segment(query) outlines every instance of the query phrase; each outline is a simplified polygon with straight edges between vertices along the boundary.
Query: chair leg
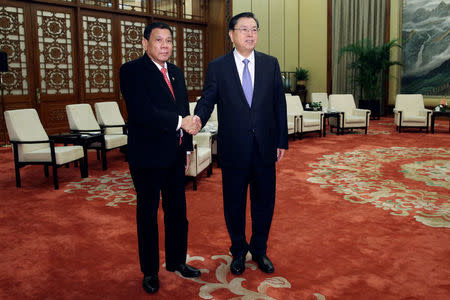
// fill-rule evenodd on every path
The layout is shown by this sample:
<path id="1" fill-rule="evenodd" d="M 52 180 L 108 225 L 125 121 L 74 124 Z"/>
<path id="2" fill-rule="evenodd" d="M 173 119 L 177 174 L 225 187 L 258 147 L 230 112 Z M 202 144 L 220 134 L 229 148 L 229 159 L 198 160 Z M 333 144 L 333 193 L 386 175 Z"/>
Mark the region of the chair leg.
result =
<path id="1" fill-rule="evenodd" d="M 80 172 L 81 178 L 85 178 L 88 177 L 87 167 L 84 161 L 84 158 L 80 158 L 79 160 L 75 161 L 78 165 L 78 161 L 79 161 L 80 167 Z"/>
<path id="2" fill-rule="evenodd" d="M 21 187 L 20 169 L 18 165 L 16 164 L 15 163 L 15 167 L 16 183 L 16 187 Z"/>
<path id="3" fill-rule="evenodd" d="M 45 177 L 47 177 L 48 179 L 49 175 L 48 165 L 44 165 L 44 173 Z"/>
<path id="4" fill-rule="evenodd" d="M 212 174 L 213 170 L 212 165 L 212 161 L 211 163 L 208 167 L 207 173 L 207 177 L 210 177 Z"/>
<path id="5" fill-rule="evenodd" d="M 365 127 L 365 135 L 367 135 L 367 129 L 369 128 Z"/>
<path id="6" fill-rule="evenodd" d="M 54 186 L 55 190 L 59 189 L 57 170 L 57 168 L 56 164 L 53 164 L 52 166 L 53 170 L 53 174 Z"/>
<path id="7" fill-rule="evenodd" d="M 193 190 L 196 191 L 197 189 L 197 177 L 196 175 L 193 179 Z"/>

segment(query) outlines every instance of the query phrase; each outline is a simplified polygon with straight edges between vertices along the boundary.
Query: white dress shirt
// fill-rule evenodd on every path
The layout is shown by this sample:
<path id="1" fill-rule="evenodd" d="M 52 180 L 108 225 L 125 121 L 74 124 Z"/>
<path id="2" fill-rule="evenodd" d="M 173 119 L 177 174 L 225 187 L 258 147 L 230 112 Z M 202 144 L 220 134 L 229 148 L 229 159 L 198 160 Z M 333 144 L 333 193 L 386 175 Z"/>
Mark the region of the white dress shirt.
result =
<path id="1" fill-rule="evenodd" d="M 180 130 L 182 121 L 182 118 L 179 114 L 178 124 L 176 130 L 176 131 Z M 170 75 L 167 67 L 167 63 L 165 61 L 164 66 L 165 70 L 166 68 L 167 73 L 167 77 L 170 78 Z M 152 60 L 154 63 L 158 68 L 161 73 L 162 66 L 159 64 Z M 183 132 L 181 130 L 181 136 L 183 136 Z"/>
<path id="2" fill-rule="evenodd" d="M 176 127 L 176 131 L 180 130 L 180 136 L 183 137 L 183 130 L 179 129 L 181 128 L 182 120 L 182 116 L 179 115 L 177 129 Z M 164 66 L 165 70 L 166 68 L 167 73 L 167 77 L 170 78 L 170 75 L 167 67 L 167 63 L 165 61 Z M 154 61 L 152 60 L 158 68 L 161 73 L 162 66 Z M 191 154 L 191 152 L 189 151 L 185 152 L 188 154 Z"/>
<path id="3" fill-rule="evenodd" d="M 245 65 L 242 60 L 246 59 L 246 57 L 244 57 L 238 53 L 238 52 L 235 48 L 233 52 L 235 60 L 235 61 L 239 76 L 241 84 L 242 84 L 242 80 L 243 72 Z M 247 59 L 249 60 L 248 67 L 251 78 L 252 84 L 252 88 L 254 88 L 255 68 L 255 60 L 254 51 L 252 51 L 250 55 Z"/>

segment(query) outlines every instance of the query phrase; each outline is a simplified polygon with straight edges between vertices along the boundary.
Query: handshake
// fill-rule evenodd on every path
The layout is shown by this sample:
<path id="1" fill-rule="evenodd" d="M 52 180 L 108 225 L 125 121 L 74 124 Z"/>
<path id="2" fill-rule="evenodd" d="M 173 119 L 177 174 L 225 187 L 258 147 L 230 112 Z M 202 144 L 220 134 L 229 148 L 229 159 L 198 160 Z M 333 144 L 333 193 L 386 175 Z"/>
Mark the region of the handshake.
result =
<path id="1" fill-rule="evenodd" d="M 202 128 L 202 124 L 200 118 L 196 115 L 191 115 L 184 117 L 182 120 L 181 128 L 188 133 L 192 135 L 196 135 L 201 129 Z"/>

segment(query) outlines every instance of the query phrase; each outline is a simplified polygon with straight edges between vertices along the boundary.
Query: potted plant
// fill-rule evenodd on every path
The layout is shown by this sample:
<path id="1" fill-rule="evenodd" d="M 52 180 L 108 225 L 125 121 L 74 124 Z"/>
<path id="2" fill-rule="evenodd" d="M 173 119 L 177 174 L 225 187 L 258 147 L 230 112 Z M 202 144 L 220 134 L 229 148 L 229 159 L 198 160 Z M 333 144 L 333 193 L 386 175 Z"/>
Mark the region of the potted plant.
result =
<path id="1" fill-rule="evenodd" d="M 360 100 L 360 107 L 367 108 L 372 110 L 372 116 L 379 117 L 380 113 L 380 100 L 382 93 L 382 83 L 385 79 L 384 75 L 391 65 L 401 65 L 400 61 L 390 61 L 390 50 L 394 47 L 402 47 L 397 42 L 396 38 L 380 46 L 375 46 L 369 38 L 346 46 L 340 49 L 338 59 L 339 63 L 343 55 L 347 53 L 351 55 L 352 59 L 348 66 L 353 71 L 351 77 L 355 87 L 359 88 Z"/>
<path id="2" fill-rule="evenodd" d="M 296 67 L 295 75 L 297 82 L 297 86 L 305 86 L 306 82 L 309 78 L 309 72 L 308 70 L 301 67 Z"/>

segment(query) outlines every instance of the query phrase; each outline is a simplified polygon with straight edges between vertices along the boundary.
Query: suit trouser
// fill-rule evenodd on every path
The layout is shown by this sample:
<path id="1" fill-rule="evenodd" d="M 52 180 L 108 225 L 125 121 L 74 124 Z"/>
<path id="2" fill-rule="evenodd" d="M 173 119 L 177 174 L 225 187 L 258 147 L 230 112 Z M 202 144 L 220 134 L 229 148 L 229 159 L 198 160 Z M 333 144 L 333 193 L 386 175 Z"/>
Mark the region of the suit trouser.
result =
<path id="1" fill-rule="evenodd" d="M 276 180 L 275 163 L 267 165 L 263 163 L 255 140 L 252 147 L 252 158 L 248 165 L 237 167 L 222 167 L 222 178 L 224 210 L 225 220 L 232 244 L 230 250 L 233 256 L 238 256 L 245 255 L 248 250 L 254 255 L 261 255 L 266 254 L 268 237 L 269 233 L 274 209 Z M 251 217 L 252 221 L 252 235 L 250 240 L 250 244 L 247 243 L 245 235 L 247 193 L 248 185 L 250 185 Z"/>
<path id="2" fill-rule="evenodd" d="M 188 223 L 186 216 L 185 181 L 185 174 L 184 170 L 185 158 L 185 152 L 180 146 L 175 163 L 167 168 L 141 168 L 130 165 L 130 170 L 137 196 L 137 226 L 139 253 L 141 271 L 146 275 L 153 275 L 158 273 L 159 269 L 159 244 L 157 216 L 161 191 L 165 230 L 165 249 L 166 267 L 173 268 L 184 263 L 186 259 Z"/>

